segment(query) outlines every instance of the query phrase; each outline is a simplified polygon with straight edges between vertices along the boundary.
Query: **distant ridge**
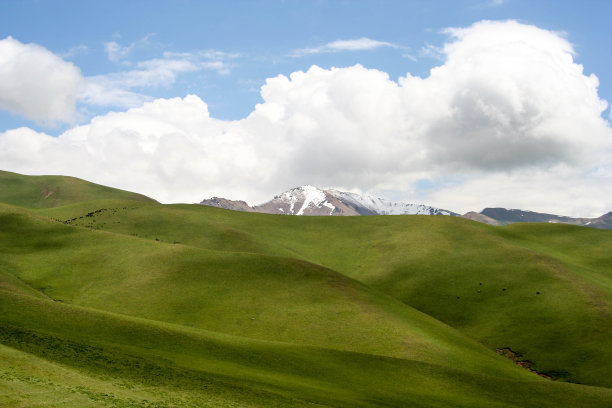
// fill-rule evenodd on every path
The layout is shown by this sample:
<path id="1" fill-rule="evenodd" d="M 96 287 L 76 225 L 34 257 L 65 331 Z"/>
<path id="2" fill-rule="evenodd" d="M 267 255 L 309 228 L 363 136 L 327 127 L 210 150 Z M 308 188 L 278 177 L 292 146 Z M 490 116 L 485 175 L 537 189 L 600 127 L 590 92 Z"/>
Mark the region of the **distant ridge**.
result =
<path id="1" fill-rule="evenodd" d="M 253 206 L 241 200 L 232 200 L 216 197 L 203 200 L 198 204 L 239 211 L 275 214 L 317 216 L 350 216 L 373 215 L 441 215 L 458 216 L 491 225 L 500 226 L 521 222 L 536 223 L 562 223 L 601 229 L 612 229 L 612 211 L 597 218 L 576 218 L 516 209 L 499 208 L 486 208 L 480 212 L 468 212 L 463 215 L 447 210 L 425 205 L 400 202 L 396 202 L 366 194 L 358 194 L 332 189 L 322 189 L 310 185 L 306 185 L 291 189 L 280 194 L 265 203 Z"/>
<path id="2" fill-rule="evenodd" d="M 561 223 L 600 229 L 612 229 L 612 212 L 593 218 L 576 218 L 546 213 L 497 207 L 486 208 L 479 212 L 468 212 L 462 215 L 455 212 L 426 205 L 392 201 L 367 194 L 358 194 L 332 189 L 322 189 L 309 185 L 305 185 L 291 189 L 260 205 L 251 206 L 244 201 L 214 197 L 203 201 L 198 204 L 238 211 L 293 215 L 346 216 L 373 215 L 441 215 L 458 216 L 491 225 L 500 226 L 521 222 L 525 223 Z M 0 202 L 27 208 L 51 208 L 99 199 L 125 199 L 146 202 L 156 202 L 155 200 L 140 194 L 92 183 L 75 177 L 55 175 L 31 176 L 0 170 Z"/>
<path id="3" fill-rule="evenodd" d="M 517 209 L 495 208 L 486 208 L 479 213 L 466 213 L 464 217 L 494 225 L 506 225 L 519 222 L 540 223 L 562 223 L 589 227 L 603 229 L 612 229 L 612 211 L 597 218 L 575 218 L 545 213 L 541 213 Z"/>
<path id="4" fill-rule="evenodd" d="M 203 200 L 200 204 L 234 210 L 274 214 L 324 216 L 390 215 L 449 215 L 458 216 L 458 214 L 446 210 L 424 205 L 399 202 L 395 202 L 367 194 L 363 195 L 331 189 L 324 190 L 313 186 L 306 185 L 294 188 L 275 196 L 272 200 L 256 206 L 249 206 L 245 201 L 235 201 L 215 197 Z"/>

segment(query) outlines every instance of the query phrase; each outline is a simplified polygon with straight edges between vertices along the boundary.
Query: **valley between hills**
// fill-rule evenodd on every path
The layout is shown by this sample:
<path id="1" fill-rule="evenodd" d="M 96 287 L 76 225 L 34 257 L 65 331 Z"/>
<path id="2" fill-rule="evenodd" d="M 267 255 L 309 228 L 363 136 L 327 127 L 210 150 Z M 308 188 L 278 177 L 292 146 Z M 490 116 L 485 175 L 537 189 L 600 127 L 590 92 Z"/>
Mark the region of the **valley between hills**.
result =
<path id="1" fill-rule="evenodd" d="M 516 223 L 499 227 L 459 217 L 422 215 L 375 215 L 364 217 L 301 217 L 236 211 L 194 204 L 163 205 L 148 197 L 63 176 L 27 176 L 0 171 L 0 406 L 5 407 L 581 407 L 612 407 L 612 231 L 559 223 Z"/>

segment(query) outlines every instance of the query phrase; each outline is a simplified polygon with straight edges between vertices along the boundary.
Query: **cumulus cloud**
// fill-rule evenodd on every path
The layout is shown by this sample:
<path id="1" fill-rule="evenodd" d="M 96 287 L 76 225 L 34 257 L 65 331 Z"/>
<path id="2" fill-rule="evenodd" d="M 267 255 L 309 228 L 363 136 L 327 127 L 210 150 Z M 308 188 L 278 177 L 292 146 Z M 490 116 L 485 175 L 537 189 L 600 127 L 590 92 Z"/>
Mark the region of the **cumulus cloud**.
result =
<path id="1" fill-rule="evenodd" d="M 582 66 L 575 63 L 572 45 L 559 34 L 515 22 L 481 22 L 466 28 L 448 30 L 449 40 L 441 49 L 445 60 L 424 79 L 408 74 L 395 82 L 384 72 L 359 66 L 325 69 L 314 66 L 307 71 L 268 79 L 261 89 L 262 100 L 248 117 L 238 121 L 222 121 L 210 117 L 206 104 L 196 96 L 155 100 L 135 109 L 94 118 L 91 123 L 70 130 L 55 138 L 23 128 L 0 134 L 0 164 L 12 171 L 71 174 L 102 183 L 144 193 L 166 202 L 195 202 L 212 195 L 245 199 L 255 204 L 286 188 L 308 183 L 326 187 L 394 192 L 393 198 L 424 202 L 457 211 L 478 210 L 485 206 L 498 205 L 584 216 L 599 215 L 612 209 L 612 159 L 612 129 L 602 113 L 608 105 L 597 96 L 598 78 L 584 74 Z M 419 188 L 427 179 L 428 189 Z"/>
<path id="2" fill-rule="evenodd" d="M 344 51 L 358 51 L 371 50 L 382 47 L 401 48 L 401 47 L 395 44 L 388 42 L 374 40 L 369 38 L 363 37 L 363 38 L 347 40 L 337 40 L 317 47 L 309 48 L 305 48 L 294 50 L 291 54 L 291 56 L 300 57 L 307 55 L 326 53 L 332 53 Z"/>
<path id="3" fill-rule="evenodd" d="M 573 62 L 573 49 L 569 42 L 555 33 L 514 22 L 483 22 L 468 28 L 447 30 L 454 40 L 443 47 L 446 58 L 444 65 L 434 68 L 426 81 L 408 76 L 399 81 L 406 88 L 434 85 L 441 92 L 434 95 L 438 103 L 443 102 L 443 115 L 429 127 L 428 149 L 431 160 L 460 168 L 507 170 L 528 165 L 546 165 L 562 162 L 571 163 L 587 159 L 589 151 L 609 142 L 609 126 L 600 116 L 608 105 L 597 96 L 598 79 L 594 75 L 584 76 L 582 66 Z"/>
<path id="4" fill-rule="evenodd" d="M 265 176 L 266 170 L 260 166 L 261 162 L 253 144 L 235 123 L 216 120 L 210 117 L 205 103 L 196 96 L 191 95 L 184 98 L 161 99 L 145 104 L 141 107 L 94 118 L 89 124 L 70 129 L 57 138 L 25 128 L 14 129 L 0 134 L 0 161 L 4 168 L 26 173 L 46 173 L 69 174 L 106 184 L 144 192 L 163 201 L 181 201 L 192 202 L 204 192 L 213 192 L 219 195 L 230 193 L 238 194 L 244 192 L 244 183 L 253 183 Z M 198 191 L 200 185 L 205 187 Z M 198 193 L 193 194 L 194 187 Z"/>
<path id="5" fill-rule="evenodd" d="M 34 44 L 24 44 L 10 37 L 0 40 L 0 108 L 4 109 L 40 123 L 52 124 L 60 122 L 68 122 L 73 119 L 75 111 L 75 100 L 84 80 L 78 68 L 42 47 Z"/>

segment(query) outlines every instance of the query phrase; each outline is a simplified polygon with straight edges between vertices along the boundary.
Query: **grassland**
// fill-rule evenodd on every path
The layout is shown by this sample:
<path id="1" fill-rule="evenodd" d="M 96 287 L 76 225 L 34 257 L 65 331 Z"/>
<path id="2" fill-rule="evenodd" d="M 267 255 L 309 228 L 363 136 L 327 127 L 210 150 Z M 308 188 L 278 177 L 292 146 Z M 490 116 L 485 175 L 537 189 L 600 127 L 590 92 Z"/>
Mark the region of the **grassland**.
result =
<path id="1" fill-rule="evenodd" d="M 612 331 L 610 302 L 612 294 L 611 232 L 559 225 L 519 225 L 493 227 L 454 217 L 432 216 L 333 217 L 294 217 L 234 212 L 196 205 L 163 205 L 131 193 L 101 187 L 76 179 L 68 179 L 73 191 L 60 187 L 54 205 L 41 204 L 39 179 L 4 172 L 10 183 L 0 185 L 0 241 L 0 393 L 0 406 L 178 406 L 483 407 L 602 407 L 612 405 Z M 555 379 L 543 379 L 494 352 L 504 347 L 515 351 L 520 360 L 531 360 L 532 368 Z M 59 176 L 55 185 L 66 186 Z"/>
<path id="2" fill-rule="evenodd" d="M 117 198 L 137 201 L 152 202 L 156 201 L 145 196 L 92 183 L 72 177 L 60 176 L 27 176 L 0 170 L 0 202 L 30 208 L 48 208 L 71 204 L 77 202 L 108 198 Z"/>

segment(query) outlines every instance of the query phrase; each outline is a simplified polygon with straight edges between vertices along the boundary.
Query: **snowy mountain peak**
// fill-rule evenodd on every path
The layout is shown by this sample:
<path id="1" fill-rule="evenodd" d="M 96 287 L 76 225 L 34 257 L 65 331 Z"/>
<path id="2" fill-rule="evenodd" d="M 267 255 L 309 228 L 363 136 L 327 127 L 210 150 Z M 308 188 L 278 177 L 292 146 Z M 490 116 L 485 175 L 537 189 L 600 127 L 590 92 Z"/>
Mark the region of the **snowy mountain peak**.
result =
<path id="1" fill-rule="evenodd" d="M 324 190 L 310 185 L 296 187 L 277 195 L 270 201 L 250 208 L 250 211 L 257 212 L 280 214 L 297 215 L 399 215 L 407 214 L 440 215 L 458 215 L 449 211 L 423 205 L 400 202 L 394 202 L 367 194 L 363 195 L 331 189 Z M 219 206 L 220 200 L 203 200 L 202 204 Z M 227 200 L 223 204 L 223 209 L 228 205 Z"/>

